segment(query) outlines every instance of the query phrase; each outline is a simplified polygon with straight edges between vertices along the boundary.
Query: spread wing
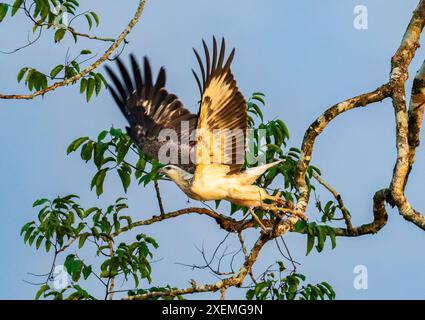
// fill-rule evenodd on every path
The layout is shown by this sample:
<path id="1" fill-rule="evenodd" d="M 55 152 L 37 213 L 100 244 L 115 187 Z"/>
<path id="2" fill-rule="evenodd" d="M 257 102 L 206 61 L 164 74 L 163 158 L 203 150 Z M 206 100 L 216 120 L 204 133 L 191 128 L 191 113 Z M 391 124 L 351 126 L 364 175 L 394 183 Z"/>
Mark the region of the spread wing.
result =
<path id="1" fill-rule="evenodd" d="M 245 159 L 245 148 L 246 132 L 248 125 L 248 118 L 246 101 L 238 88 L 230 67 L 236 49 L 232 50 L 229 56 L 225 62 L 225 40 L 222 40 L 219 53 L 216 40 L 213 38 L 213 45 L 212 60 L 207 46 L 203 40 L 205 59 L 205 66 L 196 50 L 194 50 L 200 66 L 201 79 L 194 72 L 202 97 L 196 131 L 196 167 L 195 176 L 203 171 L 219 167 L 228 174 L 240 171 Z"/>
<path id="2" fill-rule="evenodd" d="M 164 87 L 166 80 L 165 69 L 161 67 L 157 79 L 153 85 L 151 68 L 148 59 L 144 57 L 144 72 L 143 76 L 138 63 L 134 56 L 130 54 L 131 66 L 131 75 L 120 59 L 116 59 L 121 79 L 107 65 L 106 69 L 114 86 L 109 86 L 112 96 L 131 126 L 127 128 L 128 134 L 139 148 L 146 154 L 160 162 L 166 162 L 161 155 L 164 150 L 172 150 L 178 153 L 178 158 L 171 162 L 190 172 L 194 171 L 194 165 L 190 158 L 190 135 L 195 128 L 197 121 L 197 116 L 186 109 L 176 95 L 168 93 Z M 163 134 L 169 132 L 166 139 L 160 136 L 161 131 Z M 166 148 L 162 148 L 166 144 Z"/>

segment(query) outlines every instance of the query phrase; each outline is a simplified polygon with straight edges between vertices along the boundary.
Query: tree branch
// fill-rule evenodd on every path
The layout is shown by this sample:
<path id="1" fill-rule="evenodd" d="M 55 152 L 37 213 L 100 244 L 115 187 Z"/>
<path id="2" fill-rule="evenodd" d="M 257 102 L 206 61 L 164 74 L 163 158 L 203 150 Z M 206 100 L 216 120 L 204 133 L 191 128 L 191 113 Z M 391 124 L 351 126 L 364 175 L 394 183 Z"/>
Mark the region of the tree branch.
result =
<path id="1" fill-rule="evenodd" d="M 213 284 L 207 284 L 199 286 L 195 283 L 191 287 L 182 289 L 174 289 L 165 291 L 153 292 L 137 295 L 124 297 L 123 300 L 145 300 L 160 297 L 175 297 L 181 295 L 205 292 L 215 292 L 222 289 L 226 289 L 230 287 L 240 287 L 242 284 L 247 274 L 249 273 L 257 259 L 260 252 L 263 247 L 270 239 L 268 235 L 262 234 L 258 239 L 251 250 L 243 265 L 235 275 L 219 281 Z"/>
<path id="2" fill-rule="evenodd" d="M 155 192 L 156 190 L 156 195 L 160 211 L 161 216 L 164 216 L 165 212 L 161 196 L 159 185 L 157 180 L 155 180 L 154 182 Z"/>
<path id="3" fill-rule="evenodd" d="M 397 157 L 390 186 L 391 198 L 391 204 L 397 206 L 399 212 L 404 218 L 425 230 L 425 219 L 422 215 L 412 208 L 406 197 L 404 192 L 408 177 L 412 167 L 417 146 L 419 145 L 419 135 L 423 113 L 423 107 L 419 107 L 424 101 L 421 92 L 423 88 L 423 81 L 424 77 L 423 68 L 419 71 L 413 88 L 410 109 L 410 120 L 411 126 L 409 129 L 409 120 L 405 95 L 405 83 L 408 77 L 408 67 L 413 58 L 416 51 L 419 46 L 420 36 L 425 24 L 425 1 L 421 0 L 418 5 L 409 24 L 400 47 L 392 59 L 390 85 L 391 83 L 393 105 L 395 114 L 396 124 L 396 135 Z"/>
<path id="4" fill-rule="evenodd" d="M 392 59 L 391 77 L 388 83 L 371 92 L 344 101 L 331 107 L 326 111 L 307 129 L 302 145 L 302 151 L 295 175 L 297 188 L 301 195 L 297 205 L 299 210 L 305 211 L 309 201 L 310 191 L 305 180 L 315 141 L 329 123 L 337 116 L 349 110 L 383 100 L 388 97 L 392 98 L 396 117 L 397 147 L 397 159 L 389 191 L 378 191 L 374 198 L 374 208 L 380 207 L 377 221 L 376 214 L 374 210 L 375 218 L 372 224 L 376 227 L 381 227 L 386 222 L 385 201 L 398 207 L 400 213 L 408 220 L 413 222 L 425 230 L 425 218 L 417 213 L 409 204 L 404 194 L 404 190 L 413 161 L 414 155 L 410 149 L 411 145 L 416 147 L 419 143 L 419 131 L 423 115 L 423 106 L 419 107 L 424 101 L 421 88 L 423 81 L 423 77 L 421 71 L 415 87 L 410 110 L 411 118 L 408 122 L 404 85 L 408 75 L 408 67 L 419 45 L 420 36 L 425 24 L 425 1 L 421 0 L 416 8 L 398 49 Z M 346 234 L 344 229 L 340 229 L 342 234 Z M 369 224 L 366 229 L 372 231 Z M 364 232 L 364 228 L 361 228 L 358 232 Z M 409 130 L 409 121 L 412 126 Z"/>
<path id="5" fill-rule="evenodd" d="M 347 208 L 346 208 L 342 198 L 340 194 L 330 185 L 322 178 L 316 173 L 313 173 L 313 177 L 324 187 L 332 194 L 337 201 L 338 203 L 347 227 L 347 231 L 350 233 L 353 233 L 353 226 L 352 226 L 350 214 Z"/>
<path id="6" fill-rule="evenodd" d="M 363 107 L 373 103 L 381 101 L 390 96 L 391 91 L 389 83 L 382 86 L 371 92 L 354 97 L 341 102 L 331 107 L 327 110 L 310 125 L 305 134 L 302 144 L 301 151 L 301 155 L 297 165 L 295 177 L 297 188 L 301 194 L 297 204 L 300 210 L 304 212 L 308 206 L 310 192 L 307 184 L 305 180 L 308 167 L 310 163 L 314 145 L 316 139 L 323 131 L 331 121 L 341 114 L 348 111 L 359 107 Z"/>
<path id="7" fill-rule="evenodd" d="M 256 224 L 251 220 L 245 222 L 244 220 L 239 221 L 205 208 L 191 207 L 163 214 L 163 215 L 154 216 L 149 219 L 135 222 L 126 227 L 121 228 L 111 235 L 115 237 L 122 233 L 134 228 L 140 226 L 150 225 L 154 223 L 184 215 L 195 213 L 201 215 L 205 215 L 210 217 L 214 219 L 221 228 L 229 232 L 237 232 L 247 228 L 252 227 Z"/>
<path id="8" fill-rule="evenodd" d="M 352 227 L 350 231 L 348 228 L 333 228 L 336 236 L 351 237 L 356 237 L 365 235 L 370 234 L 376 234 L 380 229 L 386 225 L 388 219 L 388 215 L 385 207 L 385 203 L 389 201 L 390 197 L 389 189 L 383 189 L 376 192 L 373 198 L 373 210 L 374 218 L 372 222 L 358 226 L 359 227 Z"/>
<path id="9" fill-rule="evenodd" d="M 31 94 L 14 94 L 10 95 L 4 94 L 0 94 L 0 99 L 32 99 L 38 96 L 43 95 L 58 88 L 63 86 L 68 85 L 77 81 L 98 67 L 109 58 L 109 57 L 117 48 L 124 40 L 138 22 L 140 18 L 145 6 L 146 0 L 140 0 L 135 15 L 128 25 L 116 40 L 100 58 L 95 62 L 79 73 L 74 76 L 63 81 L 57 82 L 46 88 L 35 92 Z"/>

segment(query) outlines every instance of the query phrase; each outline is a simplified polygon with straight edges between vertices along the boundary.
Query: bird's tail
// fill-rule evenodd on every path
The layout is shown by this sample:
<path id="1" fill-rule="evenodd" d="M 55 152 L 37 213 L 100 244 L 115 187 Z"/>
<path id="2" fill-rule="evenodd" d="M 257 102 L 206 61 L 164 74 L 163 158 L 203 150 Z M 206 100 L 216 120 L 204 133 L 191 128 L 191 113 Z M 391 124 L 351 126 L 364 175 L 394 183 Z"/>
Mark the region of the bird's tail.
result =
<path id="1" fill-rule="evenodd" d="M 275 161 L 271 163 L 264 165 L 256 167 L 249 168 L 247 169 L 243 172 L 241 174 L 245 180 L 246 185 L 247 184 L 252 184 L 263 174 L 269 169 L 277 165 L 283 161 L 285 161 L 283 159 L 281 160 Z"/>

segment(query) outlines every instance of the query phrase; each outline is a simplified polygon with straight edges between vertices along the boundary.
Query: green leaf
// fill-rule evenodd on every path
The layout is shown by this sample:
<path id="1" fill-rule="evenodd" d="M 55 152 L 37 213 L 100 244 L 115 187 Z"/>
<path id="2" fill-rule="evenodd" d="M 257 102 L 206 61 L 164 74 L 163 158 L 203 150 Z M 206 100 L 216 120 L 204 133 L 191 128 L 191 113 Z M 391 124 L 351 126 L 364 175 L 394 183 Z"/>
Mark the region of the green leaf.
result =
<path id="1" fill-rule="evenodd" d="M 102 87 L 102 80 L 96 73 L 94 80 L 95 78 L 95 91 L 96 95 L 99 95 L 100 92 Z"/>
<path id="2" fill-rule="evenodd" d="M 307 239 L 307 251 L 306 255 L 308 255 L 311 251 L 314 245 L 315 239 L 315 238 L 314 234 L 310 233 L 309 232 Z"/>
<path id="3" fill-rule="evenodd" d="M 108 88 L 108 84 L 106 79 L 105 78 L 101 73 L 97 73 L 96 76 L 101 79 L 102 82 L 105 88 Z"/>
<path id="4" fill-rule="evenodd" d="M 78 41 L 78 37 L 76 33 L 71 33 L 71 34 L 73 38 L 75 43 L 79 42 Z"/>
<path id="5" fill-rule="evenodd" d="M 36 246 L 37 251 L 41 245 L 42 241 L 43 241 L 44 237 L 45 236 L 41 235 L 37 238 L 36 245 Z"/>
<path id="6" fill-rule="evenodd" d="M 25 81 L 25 82 L 30 90 L 32 90 L 32 83 L 31 85 L 32 80 L 31 80 L 33 73 L 34 75 L 35 69 L 30 69 L 27 74 Z"/>
<path id="7" fill-rule="evenodd" d="M 57 65 L 56 67 L 51 70 L 50 75 L 53 79 L 54 78 L 64 69 L 64 66 L 62 65 Z"/>
<path id="8" fill-rule="evenodd" d="M 258 96 L 255 96 L 255 95 L 251 97 L 251 99 L 256 100 L 260 102 L 264 105 L 266 104 L 263 98 L 262 98 Z"/>
<path id="9" fill-rule="evenodd" d="M 104 131 L 100 132 L 97 139 L 99 143 L 100 142 L 103 141 L 106 137 L 108 133 L 108 131 L 106 130 L 102 130 Z"/>
<path id="10" fill-rule="evenodd" d="M 121 129 L 112 127 L 110 130 L 110 134 L 114 137 L 120 137 L 123 133 Z"/>
<path id="11" fill-rule="evenodd" d="M 80 67 L 79 63 L 75 60 L 71 61 L 71 64 L 77 72 L 80 72 Z"/>
<path id="12" fill-rule="evenodd" d="M 45 244 L 46 253 L 47 251 L 48 253 L 50 249 L 52 244 L 48 239 L 46 239 Z"/>
<path id="13" fill-rule="evenodd" d="M 8 10 L 9 7 L 8 4 L 2 3 L 0 3 L 0 21 L 1 23 L 7 14 Z"/>
<path id="14" fill-rule="evenodd" d="M 93 150 L 93 142 L 91 141 L 90 140 L 87 144 L 83 145 L 82 149 L 81 150 L 81 158 L 87 162 L 91 159 Z"/>
<path id="15" fill-rule="evenodd" d="M 90 233 L 85 233 L 81 235 L 80 235 L 78 247 L 79 249 L 83 247 L 85 242 L 90 235 Z"/>
<path id="16" fill-rule="evenodd" d="M 94 19 L 96 23 L 96 26 L 99 26 L 100 20 L 98 16 L 95 12 L 91 11 L 90 13 L 91 15 Z"/>
<path id="17" fill-rule="evenodd" d="M 117 164 L 120 164 L 124 159 L 127 154 L 130 147 L 132 143 L 131 140 L 127 140 L 129 141 L 123 141 L 118 145 L 117 150 L 117 158 L 116 160 Z"/>
<path id="18" fill-rule="evenodd" d="M 95 80 L 93 78 L 89 78 L 88 80 L 86 92 L 86 101 L 89 102 L 94 92 L 95 88 Z"/>
<path id="19" fill-rule="evenodd" d="M 317 168 L 317 167 L 310 165 L 309 167 L 319 175 L 321 175 L 321 173 L 320 169 Z"/>
<path id="20" fill-rule="evenodd" d="M 253 289 L 251 289 L 247 291 L 246 294 L 246 299 L 248 300 L 252 300 L 254 298 L 255 292 Z"/>
<path id="21" fill-rule="evenodd" d="M 303 232 L 305 229 L 307 224 L 306 221 L 302 220 L 298 220 L 294 227 L 294 231 L 299 232 Z"/>
<path id="22" fill-rule="evenodd" d="M 317 230 L 318 243 L 316 247 L 317 251 L 320 252 L 323 250 L 325 241 L 326 239 L 326 233 L 323 227 L 324 226 L 319 226 L 315 229 Z"/>
<path id="23" fill-rule="evenodd" d="M 82 78 L 80 84 L 80 91 L 81 95 L 84 91 L 86 91 L 87 86 L 87 82 L 88 82 L 86 78 Z"/>
<path id="24" fill-rule="evenodd" d="M 336 295 L 334 290 L 333 289 L 331 285 L 326 282 L 322 282 L 321 285 L 325 287 L 328 291 L 329 293 L 328 295 L 330 299 L 334 299 Z"/>
<path id="25" fill-rule="evenodd" d="M 12 8 L 12 10 L 11 15 L 14 16 L 17 12 L 21 6 L 24 0 L 16 0 L 13 5 Z"/>
<path id="26" fill-rule="evenodd" d="M 286 125 L 282 120 L 278 119 L 277 118 L 276 122 L 280 127 L 284 134 L 287 138 L 288 139 L 290 138 L 290 134 L 288 129 Z"/>
<path id="27" fill-rule="evenodd" d="M 20 232 L 21 237 L 23 233 L 27 230 L 28 230 L 28 228 L 36 222 L 32 221 L 27 223 L 22 227 L 22 228 Z"/>
<path id="28" fill-rule="evenodd" d="M 85 16 L 89 26 L 89 29 L 92 29 L 93 24 L 91 16 L 89 14 L 85 14 Z"/>
<path id="29" fill-rule="evenodd" d="M 85 55 L 93 53 L 92 52 L 92 51 L 85 49 L 87 50 L 83 50 L 79 53 L 82 55 Z"/>
<path id="30" fill-rule="evenodd" d="M 37 231 L 33 233 L 32 234 L 29 238 L 28 241 L 29 246 L 32 246 L 33 242 L 34 242 L 35 238 L 38 234 L 38 231 Z"/>
<path id="31" fill-rule="evenodd" d="M 55 43 L 56 43 L 60 42 L 63 38 L 66 32 L 66 29 L 59 29 L 55 32 L 54 39 Z"/>
<path id="32" fill-rule="evenodd" d="M 29 239 L 32 233 L 35 229 L 35 227 L 31 226 L 33 227 L 29 227 L 26 231 L 24 237 L 24 243 L 26 243 Z"/>
<path id="33" fill-rule="evenodd" d="M 99 196 L 103 193 L 103 186 L 104 180 L 106 176 L 107 169 L 102 169 L 99 173 L 96 180 L 96 195 Z"/>
<path id="34" fill-rule="evenodd" d="M 82 137 L 75 140 L 68 146 L 67 151 L 67 155 L 71 153 L 75 151 L 86 141 L 90 139 L 87 137 Z"/>
<path id="35" fill-rule="evenodd" d="M 138 179 L 142 176 L 146 166 L 146 162 L 147 163 L 143 155 L 140 155 L 138 162 L 137 161 L 136 166 L 135 175 L 136 179 Z"/>
<path id="36" fill-rule="evenodd" d="M 22 68 L 19 72 L 17 76 L 17 78 L 18 84 L 20 82 L 25 74 L 28 70 L 30 68 L 26 67 L 23 67 L 25 68 Z"/>
<path id="37" fill-rule="evenodd" d="M 70 78 L 76 75 L 77 75 L 77 71 L 73 68 L 75 67 L 67 66 L 65 68 L 65 78 Z"/>
<path id="38" fill-rule="evenodd" d="M 47 77 L 43 74 L 37 71 L 32 74 L 31 79 L 33 83 L 33 87 L 38 91 L 38 90 L 43 89 L 47 87 Z"/>
<path id="39" fill-rule="evenodd" d="M 334 229 L 332 227 L 328 227 L 327 229 L 327 233 L 329 236 L 331 240 L 332 248 L 333 250 L 336 246 L 336 235 Z"/>
<path id="40" fill-rule="evenodd" d="M 37 292 L 35 298 L 35 300 L 39 300 L 39 299 L 43 293 L 47 291 L 47 290 L 51 288 L 49 286 L 48 284 L 44 284 L 44 285 L 40 287 L 40 288 Z"/>
<path id="41" fill-rule="evenodd" d="M 43 199 L 39 199 L 34 202 L 32 206 L 33 207 L 39 206 L 49 201 L 48 199 L 44 198 Z"/>
<path id="42" fill-rule="evenodd" d="M 84 266 L 82 271 L 84 279 L 86 280 L 89 277 L 92 272 L 92 267 L 90 266 Z"/>
<path id="43" fill-rule="evenodd" d="M 119 217 L 119 220 L 125 220 L 127 221 L 127 225 L 128 227 L 131 226 L 132 222 L 132 221 L 131 217 L 127 216 L 123 216 Z"/>
<path id="44" fill-rule="evenodd" d="M 120 178 L 125 192 L 127 192 L 127 190 L 130 184 L 131 180 L 130 175 L 127 171 L 122 168 L 121 168 L 117 170 L 118 173 Z"/>
<path id="45" fill-rule="evenodd" d="M 263 114 L 260 108 L 257 104 L 253 103 L 249 103 L 249 106 L 254 110 L 253 113 L 257 115 L 259 118 L 260 116 L 260 118 L 262 122 L 264 121 Z"/>
<path id="46" fill-rule="evenodd" d="M 94 153 L 94 162 L 98 170 L 102 167 L 102 165 L 110 161 L 114 161 L 115 160 L 111 157 L 105 159 L 104 156 L 104 155 L 107 149 L 108 151 L 108 144 L 100 142 L 99 142 L 95 144 Z"/>

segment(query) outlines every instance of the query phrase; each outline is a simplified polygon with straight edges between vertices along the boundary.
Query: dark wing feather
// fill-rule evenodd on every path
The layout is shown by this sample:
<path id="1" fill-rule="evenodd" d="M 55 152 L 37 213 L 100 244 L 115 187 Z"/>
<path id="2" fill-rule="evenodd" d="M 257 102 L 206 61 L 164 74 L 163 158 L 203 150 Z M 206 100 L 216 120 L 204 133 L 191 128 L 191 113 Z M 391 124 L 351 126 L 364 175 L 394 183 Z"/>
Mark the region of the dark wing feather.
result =
<path id="1" fill-rule="evenodd" d="M 106 65 L 106 70 L 109 75 L 112 82 L 109 87 L 112 95 L 115 101 L 129 123 L 130 127 L 127 127 L 128 134 L 144 153 L 159 161 L 158 157 L 159 151 L 164 144 L 173 145 L 178 151 L 178 163 L 172 163 L 190 172 L 194 172 L 194 164 L 190 161 L 190 157 L 185 157 L 186 163 L 180 163 L 182 158 L 181 154 L 190 152 L 190 147 L 189 138 L 197 123 L 197 116 L 189 112 L 178 99 L 176 95 L 168 93 L 164 87 L 166 82 L 166 76 L 165 69 L 161 68 L 154 85 L 152 79 L 152 73 L 149 61 L 145 56 L 144 61 L 144 71 L 143 75 L 135 57 L 131 54 L 131 74 L 119 58 L 117 62 L 120 78 L 111 68 Z M 160 140 L 158 136 L 163 129 L 173 129 L 177 134 L 177 139 L 164 141 Z M 187 126 L 182 128 L 182 121 L 187 121 Z"/>
<path id="2" fill-rule="evenodd" d="M 225 42 L 223 38 L 220 49 L 218 54 L 217 42 L 213 37 L 213 42 L 212 63 L 208 48 L 203 40 L 203 45 L 205 56 L 205 67 L 200 56 L 195 49 L 195 54 L 200 66 L 201 73 L 201 77 L 195 76 L 197 82 L 202 94 L 201 107 L 198 115 L 196 147 L 197 164 L 202 164 L 206 165 L 210 163 L 220 164 L 229 166 L 229 173 L 233 173 L 239 171 L 243 165 L 245 157 L 245 149 L 246 131 L 248 127 L 248 118 L 246 101 L 238 88 L 230 67 L 235 51 L 233 48 L 229 56 L 225 61 Z"/>

